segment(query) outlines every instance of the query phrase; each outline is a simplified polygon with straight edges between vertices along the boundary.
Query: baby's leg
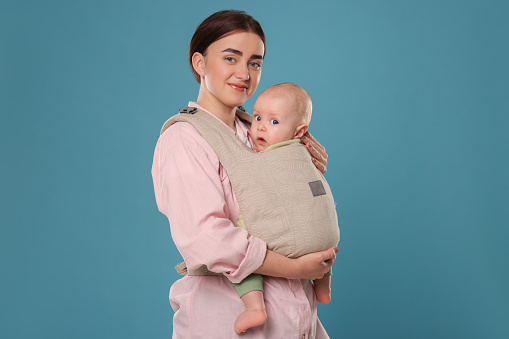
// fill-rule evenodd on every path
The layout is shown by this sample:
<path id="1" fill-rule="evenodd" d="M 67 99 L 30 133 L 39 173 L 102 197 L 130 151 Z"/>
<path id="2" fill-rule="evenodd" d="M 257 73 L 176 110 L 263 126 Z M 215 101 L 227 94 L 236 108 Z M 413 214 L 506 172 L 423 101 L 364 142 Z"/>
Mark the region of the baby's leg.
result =
<path id="1" fill-rule="evenodd" d="M 331 276 L 326 274 L 323 278 L 314 280 L 313 282 L 314 284 L 314 289 L 317 300 L 318 303 L 327 304 L 331 301 L 331 289 L 330 285 L 331 281 Z"/>
<path id="2" fill-rule="evenodd" d="M 245 332 L 250 328 L 264 324 L 267 318 L 263 295 L 263 279 L 261 275 L 251 274 L 240 283 L 232 284 L 238 293 L 246 308 L 244 312 L 240 314 L 235 322 L 234 327 L 235 332 L 238 334 Z"/>
<path id="3" fill-rule="evenodd" d="M 235 322 L 234 327 L 235 332 L 238 334 L 245 332 L 250 328 L 261 325 L 265 323 L 267 318 L 263 296 L 263 292 L 259 290 L 255 290 L 247 293 L 242 296 L 241 299 L 246 307 L 245 311 L 239 315 Z"/>

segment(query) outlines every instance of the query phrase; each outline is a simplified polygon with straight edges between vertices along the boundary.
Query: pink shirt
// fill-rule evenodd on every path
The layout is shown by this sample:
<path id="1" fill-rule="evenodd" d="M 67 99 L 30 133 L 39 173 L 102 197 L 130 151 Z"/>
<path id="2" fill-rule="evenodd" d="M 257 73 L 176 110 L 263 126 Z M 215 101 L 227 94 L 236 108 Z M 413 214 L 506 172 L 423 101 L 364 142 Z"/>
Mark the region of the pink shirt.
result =
<path id="1" fill-rule="evenodd" d="M 190 270 L 205 264 L 212 271 L 222 273 L 224 276 L 185 276 L 174 283 L 170 290 L 170 302 L 175 313 L 173 323 L 173 338 L 329 338 L 317 317 L 316 300 L 311 283 L 307 280 L 292 280 L 264 276 L 264 295 L 268 319 L 265 325 L 249 329 L 247 333 L 240 335 L 235 334 L 233 327 L 235 319 L 245 308 L 230 282 L 239 282 L 263 264 L 266 252 L 266 243 L 260 239 L 249 235 L 246 230 L 235 226 L 240 210 L 227 174 L 212 148 L 189 123 L 180 122 L 171 126 L 160 136 L 155 149 L 152 171 L 157 207 L 169 218 L 172 238 Z M 248 128 L 237 119 L 240 129 L 249 138 Z M 202 108 L 190 101 L 189 106 Z"/>

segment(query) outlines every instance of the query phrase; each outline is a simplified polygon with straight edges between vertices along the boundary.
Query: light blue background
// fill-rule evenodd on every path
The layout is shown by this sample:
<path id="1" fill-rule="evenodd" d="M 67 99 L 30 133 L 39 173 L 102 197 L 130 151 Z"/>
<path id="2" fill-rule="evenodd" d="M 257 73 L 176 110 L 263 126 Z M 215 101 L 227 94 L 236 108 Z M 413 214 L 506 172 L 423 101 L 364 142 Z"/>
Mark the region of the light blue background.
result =
<path id="1" fill-rule="evenodd" d="M 351 0 L 347 1 L 273 1 L 267 2 L 205 1 L 2 1 L 0 8 L 0 35 L 1 259 L 0 338 L 169 338 L 173 313 L 167 300 L 169 287 L 178 278 L 172 267 L 181 260 L 170 238 L 168 222 L 156 209 L 150 172 L 153 151 L 161 124 L 189 100 L 195 100 L 198 88 L 187 65 L 187 45 L 198 22 L 217 10 L 233 8 L 246 10 L 261 22 L 269 41 L 259 92 L 274 83 L 295 81 L 309 92 L 315 105 L 311 131 L 326 147 L 330 158 L 327 177 L 338 203 L 342 239 L 333 279 L 333 303 L 319 308 L 319 316 L 332 338 L 507 338 L 509 313 L 508 233 L 509 219 L 509 6 L 507 1 L 399 1 Z M 251 111 L 252 99 L 245 106 Z"/>

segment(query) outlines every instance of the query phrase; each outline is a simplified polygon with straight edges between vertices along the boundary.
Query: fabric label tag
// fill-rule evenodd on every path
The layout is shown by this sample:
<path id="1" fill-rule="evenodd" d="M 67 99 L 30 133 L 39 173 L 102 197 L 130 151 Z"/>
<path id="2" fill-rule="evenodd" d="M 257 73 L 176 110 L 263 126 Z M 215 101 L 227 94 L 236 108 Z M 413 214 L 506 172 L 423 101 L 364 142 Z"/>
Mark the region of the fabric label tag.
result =
<path id="1" fill-rule="evenodd" d="M 318 181 L 309 182 L 309 185 L 311 189 L 311 191 L 314 197 L 322 195 L 325 195 L 326 193 L 325 189 L 321 180 L 316 180 Z"/>

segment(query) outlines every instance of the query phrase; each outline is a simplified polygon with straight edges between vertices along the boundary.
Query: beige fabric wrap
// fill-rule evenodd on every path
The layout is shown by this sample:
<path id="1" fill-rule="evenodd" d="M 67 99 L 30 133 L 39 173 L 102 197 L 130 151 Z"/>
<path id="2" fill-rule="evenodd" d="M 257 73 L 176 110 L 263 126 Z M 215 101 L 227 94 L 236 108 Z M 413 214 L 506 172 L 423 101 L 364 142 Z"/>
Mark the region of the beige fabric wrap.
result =
<path id="1" fill-rule="evenodd" d="M 334 200 L 330 188 L 320 171 L 314 165 L 304 144 L 298 143 L 282 147 L 266 152 L 257 153 L 242 143 L 228 127 L 213 116 L 197 108 L 194 114 L 180 113 L 170 118 L 162 127 L 161 134 L 174 123 L 181 121 L 189 123 L 195 127 L 213 149 L 227 172 L 244 218 L 249 233 L 265 241 L 269 249 L 291 258 L 295 258 L 308 253 L 325 250 L 338 244 L 339 240 L 339 230 Z M 325 194 L 314 196 L 308 183 L 319 181 L 323 184 Z M 252 116 L 237 109 L 237 117 L 251 124 Z M 190 275 L 203 275 L 203 267 L 195 272 L 186 272 Z M 179 273 L 186 274 L 185 269 L 177 267 Z"/>

